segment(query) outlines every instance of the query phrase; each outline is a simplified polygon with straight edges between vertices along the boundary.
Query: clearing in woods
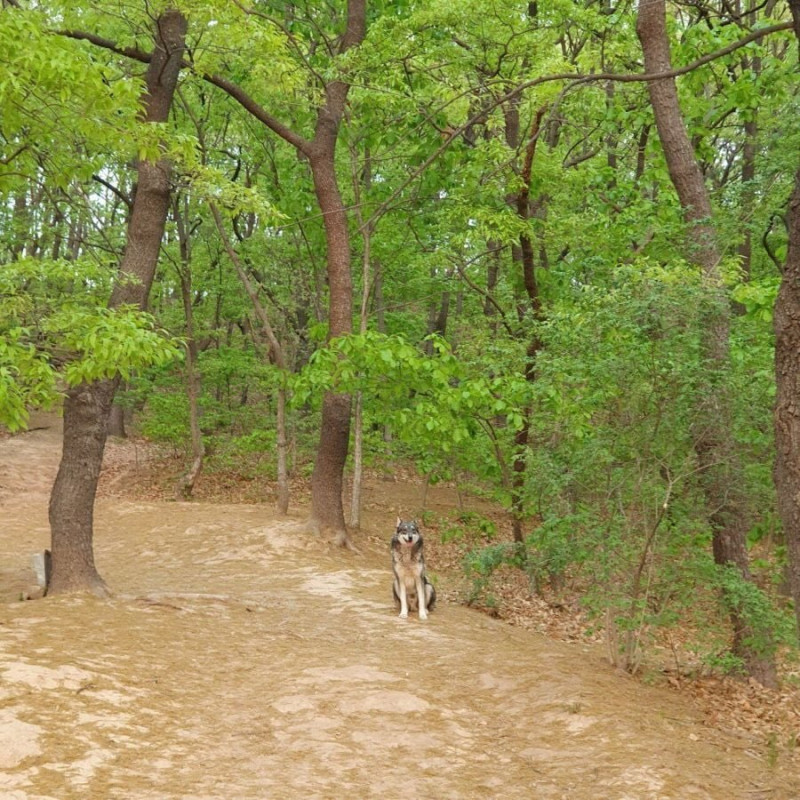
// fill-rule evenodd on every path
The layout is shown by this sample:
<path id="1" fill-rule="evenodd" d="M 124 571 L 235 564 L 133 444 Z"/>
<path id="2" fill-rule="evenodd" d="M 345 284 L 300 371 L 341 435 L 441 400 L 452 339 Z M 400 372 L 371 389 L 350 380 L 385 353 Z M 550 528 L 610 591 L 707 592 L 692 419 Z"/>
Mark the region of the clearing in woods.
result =
<path id="1" fill-rule="evenodd" d="M 679 694 L 646 686 L 618 674 L 590 646 L 555 642 L 444 601 L 426 622 L 398 619 L 391 600 L 387 545 L 397 508 L 385 485 L 375 501 L 386 513 L 371 517 L 358 554 L 332 549 L 303 531 L 302 515 L 279 519 L 265 506 L 146 502 L 100 498 L 95 518 L 97 564 L 115 594 L 109 601 L 80 596 L 19 602 L 34 581 L 29 556 L 48 545 L 47 500 L 59 455 L 60 435 L 55 417 L 32 421 L 46 427 L 0 441 L 0 796 L 5 800 L 170 800 L 336 798 L 494 798 L 535 800 L 798 800 L 800 777 L 735 736 L 704 726 L 697 710 Z"/>

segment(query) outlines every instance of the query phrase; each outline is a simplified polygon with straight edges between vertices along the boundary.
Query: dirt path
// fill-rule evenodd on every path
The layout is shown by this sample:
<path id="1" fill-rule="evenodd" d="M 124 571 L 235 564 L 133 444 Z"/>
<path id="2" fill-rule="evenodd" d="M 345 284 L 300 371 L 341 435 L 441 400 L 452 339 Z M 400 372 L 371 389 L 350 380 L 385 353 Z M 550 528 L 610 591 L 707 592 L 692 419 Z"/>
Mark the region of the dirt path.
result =
<path id="1" fill-rule="evenodd" d="M 800 779 L 772 767 L 743 741 L 704 727 L 694 709 L 677 694 L 644 686 L 614 673 L 596 653 L 582 646 L 556 643 L 444 602 L 426 623 L 398 620 L 391 603 L 385 546 L 368 547 L 359 555 L 330 550 L 304 532 L 299 518 L 274 518 L 266 507 L 100 501 L 96 513 L 96 559 L 101 573 L 116 593 L 110 602 L 82 596 L 16 603 L 12 599 L 31 585 L 30 554 L 48 544 L 47 495 L 59 453 L 59 431 L 53 426 L 0 442 L 0 774 L 1 800 L 145 800 L 248 800 L 310 798 L 520 798 L 540 800 L 798 800 Z"/>

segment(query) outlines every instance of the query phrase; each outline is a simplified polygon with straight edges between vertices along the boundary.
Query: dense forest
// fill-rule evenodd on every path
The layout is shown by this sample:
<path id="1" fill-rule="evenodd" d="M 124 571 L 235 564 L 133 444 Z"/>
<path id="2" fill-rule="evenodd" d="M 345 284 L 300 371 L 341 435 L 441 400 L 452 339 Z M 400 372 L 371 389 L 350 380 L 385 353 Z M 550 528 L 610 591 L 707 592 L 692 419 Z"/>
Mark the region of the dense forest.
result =
<path id="1" fill-rule="evenodd" d="M 485 547 L 470 555 L 471 568 L 484 577 L 503 563 L 526 572 L 533 592 L 556 594 L 570 585 L 614 640 L 620 666 L 633 671 L 657 631 L 679 624 L 697 632 L 697 650 L 716 665 L 776 685 L 778 656 L 797 645 L 800 599 L 800 109 L 798 85 L 799 0 L 550 0 L 543 2 L 432 0 L 289 2 L 270 0 L 3 0 L 0 16 L 0 421 L 12 431 L 24 428 L 32 407 L 64 406 L 64 452 L 50 500 L 52 593 L 107 589 L 93 559 L 92 511 L 106 437 L 130 427 L 181 452 L 186 465 L 175 496 L 189 498 L 204 469 L 234 468 L 268 475 L 282 513 L 291 506 L 290 478 L 309 479 L 312 527 L 348 547 L 358 538 L 363 472 L 410 465 L 429 482 L 448 481 L 504 510 L 506 527 L 466 514 L 464 525 L 484 530 Z"/>

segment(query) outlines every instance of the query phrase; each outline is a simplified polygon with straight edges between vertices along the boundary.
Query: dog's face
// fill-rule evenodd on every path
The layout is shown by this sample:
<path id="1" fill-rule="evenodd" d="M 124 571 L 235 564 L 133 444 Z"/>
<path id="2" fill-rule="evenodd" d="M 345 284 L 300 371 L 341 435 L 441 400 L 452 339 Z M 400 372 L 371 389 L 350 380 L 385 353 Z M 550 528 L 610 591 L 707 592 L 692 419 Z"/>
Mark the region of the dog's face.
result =
<path id="1" fill-rule="evenodd" d="M 421 540 L 421 536 L 418 525 L 416 521 L 404 521 L 398 518 L 395 536 L 402 545 L 412 546 Z"/>

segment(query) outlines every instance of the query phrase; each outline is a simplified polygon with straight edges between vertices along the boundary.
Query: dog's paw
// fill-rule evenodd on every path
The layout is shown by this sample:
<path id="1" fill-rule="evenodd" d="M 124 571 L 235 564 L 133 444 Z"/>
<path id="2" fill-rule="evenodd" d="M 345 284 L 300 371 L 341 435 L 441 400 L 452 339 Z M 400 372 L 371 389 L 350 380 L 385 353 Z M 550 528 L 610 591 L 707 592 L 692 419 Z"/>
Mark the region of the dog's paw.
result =
<path id="1" fill-rule="evenodd" d="M 428 617 L 428 616 L 427 612 L 422 612 L 422 610 L 419 614 L 419 618 L 422 620 L 426 620 Z"/>
<path id="2" fill-rule="evenodd" d="M 408 618 L 408 613 L 406 610 L 405 612 L 401 612 L 399 615 L 400 618 L 404 619 Z"/>

